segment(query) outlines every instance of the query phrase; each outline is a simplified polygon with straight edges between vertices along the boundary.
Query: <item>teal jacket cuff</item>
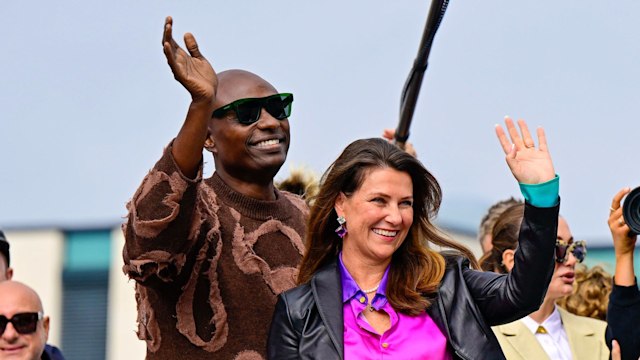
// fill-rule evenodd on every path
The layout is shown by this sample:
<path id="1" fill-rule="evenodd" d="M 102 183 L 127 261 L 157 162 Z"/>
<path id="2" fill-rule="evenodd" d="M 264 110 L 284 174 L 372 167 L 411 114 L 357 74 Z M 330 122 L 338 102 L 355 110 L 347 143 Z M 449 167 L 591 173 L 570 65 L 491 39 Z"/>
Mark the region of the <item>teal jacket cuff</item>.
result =
<path id="1" fill-rule="evenodd" d="M 545 208 L 556 206 L 559 202 L 559 177 L 557 174 L 553 179 L 543 183 L 535 184 L 527 184 L 519 183 L 520 189 L 523 196 L 528 203 L 536 207 Z"/>

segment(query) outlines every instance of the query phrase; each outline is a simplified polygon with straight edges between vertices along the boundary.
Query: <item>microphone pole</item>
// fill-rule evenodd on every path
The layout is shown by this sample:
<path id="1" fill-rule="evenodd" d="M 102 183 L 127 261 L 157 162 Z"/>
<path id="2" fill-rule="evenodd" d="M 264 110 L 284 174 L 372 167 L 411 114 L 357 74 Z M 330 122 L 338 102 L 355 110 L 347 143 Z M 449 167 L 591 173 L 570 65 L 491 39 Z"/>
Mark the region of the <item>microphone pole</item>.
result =
<path id="1" fill-rule="evenodd" d="M 448 0 L 432 0 L 426 23 L 416 59 L 405 83 L 401 98 L 400 113 L 399 122 L 395 132 L 395 144 L 404 149 L 405 144 L 409 136 L 409 130 L 422 83 L 423 77 L 428 65 L 428 57 L 430 53 L 433 40 L 443 18 L 449 2 Z"/>

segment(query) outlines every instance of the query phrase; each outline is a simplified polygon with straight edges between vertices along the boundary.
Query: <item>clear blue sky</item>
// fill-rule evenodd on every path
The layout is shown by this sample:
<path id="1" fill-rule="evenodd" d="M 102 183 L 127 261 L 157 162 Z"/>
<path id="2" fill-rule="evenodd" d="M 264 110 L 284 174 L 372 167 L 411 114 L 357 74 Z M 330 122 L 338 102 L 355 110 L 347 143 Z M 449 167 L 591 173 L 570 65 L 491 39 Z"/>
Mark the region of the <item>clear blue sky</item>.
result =
<path id="1" fill-rule="evenodd" d="M 396 127 L 400 92 L 415 56 L 429 6 L 427 1 L 389 1 L 369 0 L 308 2 L 304 1 L 190 1 L 172 2 L 115 0 L 111 1 L 4 1 L 0 3 L 2 43 L 0 62 L 0 199 L 0 227 L 115 225 L 126 212 L 124 205 L 181 125 L 189 100 L 187 92 L 173 79 L 160 46 L 164 16 L 174 16 L 174 36 L 193 31 L 203 53 L 217 70 L 244 68 L 262 75 L 282 91 L 295 92 L 290 156 L 278 177 L 283 178 L 291 166 L 306 165 L 320 174 L 348 142 L 357 138 L 379 136 L 384 127 Z M 484 209 L 497 200 L 519 193 L 505 163 L 492 128 L 506 115 L 525 118 L 532 126 L 544 125 L 561 183 L 562 211 L 576 236 L 604 246 L 610 243 L 606 222 L 611 196 L 623 186 L 640 186 L 640 170 L 635 159 L 640 131 L 639 112 L 640 2 L 627 0 L 613 2 L 585 1 L 453 1 L 450 5 L 434 45 L 410 135 L 422 160 L 437 177 L 445 191 L 440 223 L 474 231 Z"/>

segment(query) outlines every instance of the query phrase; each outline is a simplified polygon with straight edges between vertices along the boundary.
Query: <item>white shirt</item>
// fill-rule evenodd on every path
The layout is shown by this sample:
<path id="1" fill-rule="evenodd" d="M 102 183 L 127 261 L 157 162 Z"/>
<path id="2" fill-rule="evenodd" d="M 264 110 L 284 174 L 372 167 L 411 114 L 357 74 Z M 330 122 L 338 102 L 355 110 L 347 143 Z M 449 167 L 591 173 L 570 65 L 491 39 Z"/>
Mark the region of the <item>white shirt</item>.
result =
<path id="1" fill-rule="evenodd" d="M 557 360 L 571 360 L 572 356 L 567 334 L 563 326 L 560 314 L 554 305 L 554 310 L 550 316 L 540 324 L 528 316 L 521 319 L 524 324 L 535 336 L 542 347 L 548 355 L 550 359 Z M 542 326 L 546 332 L 546 333 L 538 331 L 539 326 Z"/>

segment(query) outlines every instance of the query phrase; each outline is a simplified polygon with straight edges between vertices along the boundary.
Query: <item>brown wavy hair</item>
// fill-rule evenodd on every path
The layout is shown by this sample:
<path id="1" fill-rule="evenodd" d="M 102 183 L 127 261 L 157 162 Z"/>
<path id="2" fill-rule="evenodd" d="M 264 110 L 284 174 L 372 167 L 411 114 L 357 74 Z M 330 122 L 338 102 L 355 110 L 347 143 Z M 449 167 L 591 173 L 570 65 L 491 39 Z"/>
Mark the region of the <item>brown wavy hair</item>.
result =
<path id="1" fill-rule="evenodd" d="M 575 281 L 572 293 L 558 300 L 557 304 L 568 311 L 577 315 L 589 317 L 605 321 L 608 307 L 609 295 L 612 289 L 612 277 L 600 266 L 595 266 L 589 270 L 584 264 L 579 264 L 575 269 Z"/>
<path id="2" fill-rule="evenodd" d="M 503 253 L 507 250 L 514 250 L 517 248 L 520 229 L 524 214 L 524 204 L 521 203 L 511 206 L 504 210 L 496 220 L 492 230 L 491 229 L 493 247 L 481 257 L 479 261 L 481 270 L 490 271 L 503 274 L 509 273 L 503 262 Z"/>
<path id="3" fill-rule="evenodd" d="M 436 291 L 445 271 L 445 262 L 443 257 L 429 247 L 429 243 L 456 250 L 469 258 L 473 266 L 478 267 L 472 252 L 465 247 L 445 237 L 432 222 L 440 206 L 442 196 L 441 189 L 436 179 L 418 160 L 387 141 L 379 138 L 356 140 L 347 146 L 322 177 L 319 193 L 313 201 L 308 222 L 305 242 L 307 249 L 299 269 L 298 284 L 308 283 L 319 269 L 336 260 L 342 246 L 342 239 L 335 234 L 335 229 L 339 226 L 334 206 L 340 193 L 350 196 L 359 189 L 369 171 L 375 168 L 390 168 L 406 173 L 411 177 L 413 185 L 413 222 L 405 240 L 393 255 L 388 276 L 387 299 L 396 310 L 409 315 L 416 315 L 422 313 L 431 303 L 426 297 Z"/>
<path id="4" fill-rule="evenodd" d="M 488 209 L 486 213 L 481 220 L 477 235 L 478 241 L 482 244 L 483 239 L 487 234 L 491 234 L 497 220 L 502 213 L 511 206 L 524 203 L 522 202 L 524 201 L 512 197 L 500 201 L 494 204 Z"/>

